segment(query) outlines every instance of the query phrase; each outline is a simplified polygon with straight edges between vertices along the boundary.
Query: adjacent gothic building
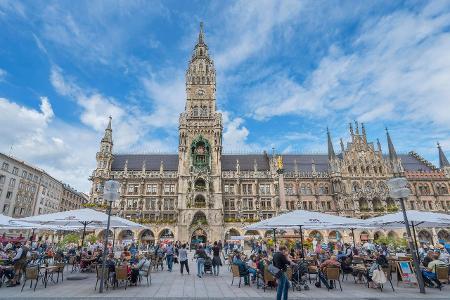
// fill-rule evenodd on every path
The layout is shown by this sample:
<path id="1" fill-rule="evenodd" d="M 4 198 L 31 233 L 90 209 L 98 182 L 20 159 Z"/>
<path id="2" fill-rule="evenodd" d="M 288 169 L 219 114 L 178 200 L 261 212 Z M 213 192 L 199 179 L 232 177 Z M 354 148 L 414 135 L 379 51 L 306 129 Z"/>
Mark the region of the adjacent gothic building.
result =
<path id="1" fill-rule="evenodd" d="M 335 152 L 330 134 L 327 129 L 328 154 L 323 155 L 266 153 L 247 155 L 223 155 L 222 140 L 223 134 L 222 115 L 217 111 L 216 98 L 216 72 L 201 27 L 198 39 L 186 72 L 186 100 L 185 111 L 180 114 L 178 154 L 165 155 L 161 154 L 113 154 L 113 139 L 111 117 L 96 157 L 97 165 L 91 177 L 92 185 L 90 200 L 94 203 L 102 203 L 102 186 L 107 179 L 115 179 L 121 183 L 121 198 L 114 206 L 114 213 L 149 224 L 152 229 L 140 232 L 122 231 L 117 238 L 150 240 L 172 238 L 183 241 L 200 240 L 220 240 L 229 236 L 247 234 L 241 229 L 247 224 L 295 209 L 315 210 L 340 215 L 364 218 L 399 210 L 398 205 L 394 199 L 389 198 L 386 180 L 398 174 L 405 176 L 409 181 L 410 195 L 406 202 L 407 208 L 443 212 L 450 210 L 450 165 L 442 149 L 438 146 L 440 168 L 435 167 L 416 153 L 397 154 L 388 131 L 386 135 L 388 147 L 387 155 L 383 154 L 379 140 L 375 145 L 367 140 L 364 124 L 349 124 L 351 140 L 345 144 L 341 139 L 339 152 Z M 448 232 L 444 229 L 437 232 L 433 229 L 418 233 L 421 239 L 448 238 Z M 339 233 L 335 231 L 309 233 L 326 239 L 336 239 Z M 379 231 L 375 232 L 363 231 L 360 238 L 374 238 L 378 235 L 400 233 Z"/>

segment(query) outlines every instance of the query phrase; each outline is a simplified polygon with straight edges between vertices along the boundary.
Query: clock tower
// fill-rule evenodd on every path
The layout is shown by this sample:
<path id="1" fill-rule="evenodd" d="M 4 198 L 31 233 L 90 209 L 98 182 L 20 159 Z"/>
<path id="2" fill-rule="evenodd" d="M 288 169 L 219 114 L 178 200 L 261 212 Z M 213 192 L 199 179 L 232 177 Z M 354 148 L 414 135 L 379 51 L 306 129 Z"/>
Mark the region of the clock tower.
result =
<path id="1" fill-rule="evenodd" d="M 222 235 L 223 219 L 221 181 L 222 128 L 222 115 L 216 111 L 216 75 L 213 60 L 210 58 L 203 31 L 203 26 L 201 22 L 198 41 L 194 48 L 186 73 L 186 100 L 185 111 L 180 114 L 179 127 L 179 162 L 178 171 L 179 175 L 178 216 L 178 235 L 182 241 L 212 241 L 223 239 Z"/>

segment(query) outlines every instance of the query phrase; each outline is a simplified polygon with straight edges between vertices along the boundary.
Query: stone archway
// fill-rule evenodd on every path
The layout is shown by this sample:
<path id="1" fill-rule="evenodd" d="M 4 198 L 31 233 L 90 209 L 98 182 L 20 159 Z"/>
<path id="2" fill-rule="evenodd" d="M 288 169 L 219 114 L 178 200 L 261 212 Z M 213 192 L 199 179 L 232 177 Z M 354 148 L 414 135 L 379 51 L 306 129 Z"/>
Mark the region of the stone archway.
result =
<path id="1" fill-rule="evenodd" d="M 323 241 L 323 235 L 319 232 L 321 231 L 314 230 L 310 232 L 309 235 L 310 238 L 316 238 L 317 241 Z"/>
<path id="2" fill-rule="evenodd" d="M 139 235 L 139 240 L 144 244 L 150 244 L 150 245 L 155 243 L 155 236 L 153 232 L 149 229 L 146 229 L 142 231 L 141 232 Z"/>
<path id="3" fill-rule="evenodd" d="M 377 240 L 385 236 L 385 234 L 381 231 L 376 231 L 374 234 L 374 240 Z"/>
<path id="4" fill-rule="evenodd" d="M 172 230 L 168 228 L 163 228 L 165 229 L 162 229 L 158 236 L 159 238 L 159 240 L 173 240 L 174 238 L 174 234 Z"/>
<path id="5" fill-rule="evenodd" d="M 229 240 L 231 237 L 236 236 L 241 236 L 240 232 L 236 229 L 234 228 L 230 228 L 225 234 L 225 240 Z"/>
<path id="6" fill-rule="evenodd" d="M 398 234 L 394 231 L 389 231 L 387 237 L 388 235 L 388 238 L 396 240 L 397 238 L 398 240 Z"/>
<path id="7" fill-rule="evenodd" d="M 133 240 L 134 236 L 134 233 L 130 230 L 126 229 L 128 230 L 123 230 L 119 233 L 118 238 L 118 240 L 123 242 L 126 241 L 128 242 Z"/>
<path id="8" fill-rule="evenodd" d="M 331 231 L 328 236 L 328 240 L 331 242 L 336 242 L 340 240 L 343 236 L 342 235 L 339 231 L 333 230 L 335 231 Z"/>
<path id="9" fill-rule="evenodd" d="M 106 229 L 104 229 L 99 232 L 97 236 L 100 241 L 103 241 L 105 237 L 105 235 Z M 113 232 L 114 231 L 110 230 L 109 231 L 108 239 L 111 240 L 113 237 Z"/>
<path id="10" fill-rule="evenodd" d="M 203 244 L 203 245 L 208 241 L 208 237 L 207 233 L 204 229 L 199 227 L 200 228 L 195 229 L 191 235 L 191 241 L 190 239 L 191 249 L 196 249 L 199 244 Z"/>
<path id="11" fill-rule="evenodd" d="M 448 231 L 444 229 L 443 229 L 438 232 L 438 237 L 439 241 L 449 242 L 450 240 L 450 235 Z"/>
<path id="12" fill-rule="evenodd" d="M 421 230 L 420 232 L 419 230 L 418 236 L 419 242 L 424 243 L 422 242 L 433 243 L 432 235 L 429 231 L 425 230 Z"/>

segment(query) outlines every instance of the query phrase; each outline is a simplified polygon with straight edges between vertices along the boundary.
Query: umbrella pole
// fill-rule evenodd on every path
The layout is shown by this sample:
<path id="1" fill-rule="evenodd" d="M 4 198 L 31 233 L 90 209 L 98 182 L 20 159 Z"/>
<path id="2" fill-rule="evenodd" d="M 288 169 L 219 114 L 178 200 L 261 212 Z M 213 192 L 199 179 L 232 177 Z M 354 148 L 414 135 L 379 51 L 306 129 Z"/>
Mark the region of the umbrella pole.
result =
<path id="1" fill-rule="evenodd" d="M 276 230 L 274 227 L 273 231 L 274 241 L 274 250 L 276 250 Z"/>
<path id="2" fill-rule="evenodd" d="M 355 250 L 356 248 L 355 239 L 354 232 L 354 228 L 351 228 L 352 236 L 353 244 Z"/>
<path id="3" fill-rule="evenodd" d="M 115 242 L 115 238 L 116 228 L 113 228 L 113 235 L 112 248 L 113 254 L 114 252 Z"/>
<path id="4" fill-rule="evenodd" d="M 420 260 L 420 257 L 418 249 L 418 245 L 416 236 L 416 232 L 414 222 L 411 222 L 412 226 L 413 235 L 415 246 L 416 251 L 418 259 Z"/>
<path id="5" fill-rule="evenodd" d="M 301 243 L 302 259 L 304 262 L 305 258 L 304 247 L 303 243 L 304 245 L 303 236 L 302 227 L 303 226 L 299 225 L 300 235 Z"/>
<path id="6" fill-rule="evenodd" d="M 82 224 L 84 225 L 83 229 L 82 238 L 81 247 L 83 247 L 84 243 L 85 236 L 86 230 L 87 222 L 83 222 Z"/>

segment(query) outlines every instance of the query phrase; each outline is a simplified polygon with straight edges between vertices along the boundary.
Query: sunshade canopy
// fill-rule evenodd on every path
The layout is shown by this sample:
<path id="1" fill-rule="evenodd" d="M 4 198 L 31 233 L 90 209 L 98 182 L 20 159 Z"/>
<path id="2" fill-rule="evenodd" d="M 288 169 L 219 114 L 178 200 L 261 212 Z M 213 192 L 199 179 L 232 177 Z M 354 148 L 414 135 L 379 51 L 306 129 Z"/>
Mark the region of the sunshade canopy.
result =
<path id="1" fill-rule="evenodd" d="M 48 228 L 48 227 L 37 224 L 27 223 L 29 222 L 24 222 L 24 221 L 0 214 L 0 229 L 6 230 L 9 229 L 39 229 L 52 230 L 55 228 Z"/>
<path id="2" fill-rule="evenodd" d="M 407 210 L 408 222 L 412 225 L 422 227 L 450 227 L 450 215 L 446 214 L 423 211 L 411 210 Z M 402 212 L 398 212 L 396 213 L 383 215 L 383 216 L 376 217 L 365 220 L 369 226 L 390 227 L 404 227 L 404 218 Z"/>
<path id="3" fill-rule="evenodd" d="M 342 217 L 313 211 L 298 210 L 287 213 L 250 225 L 245 228 L 247 230 L 262 229 L 290 228 L 295 229 L 301 226 L 306 229 L 320 229 L 343 228 L 357 228 L 363 225 L 364 220 Z"/>
<path id="4" fill-rule="evenodd" d="M 66 227 L 70 227 L 74 229 L 87 227 L 88 228 L 103 228 L 107 225 L 108 215 L 102 212 L 87 208 L 81 209 L 47 214 L 24 218 L 23 220 L 27 222 L 37 223 L 43 225 L 58 225 Z M 111 216 L 110 227 L 125 228 L 145 228 L 144 226 L 116 216 Z"/>

